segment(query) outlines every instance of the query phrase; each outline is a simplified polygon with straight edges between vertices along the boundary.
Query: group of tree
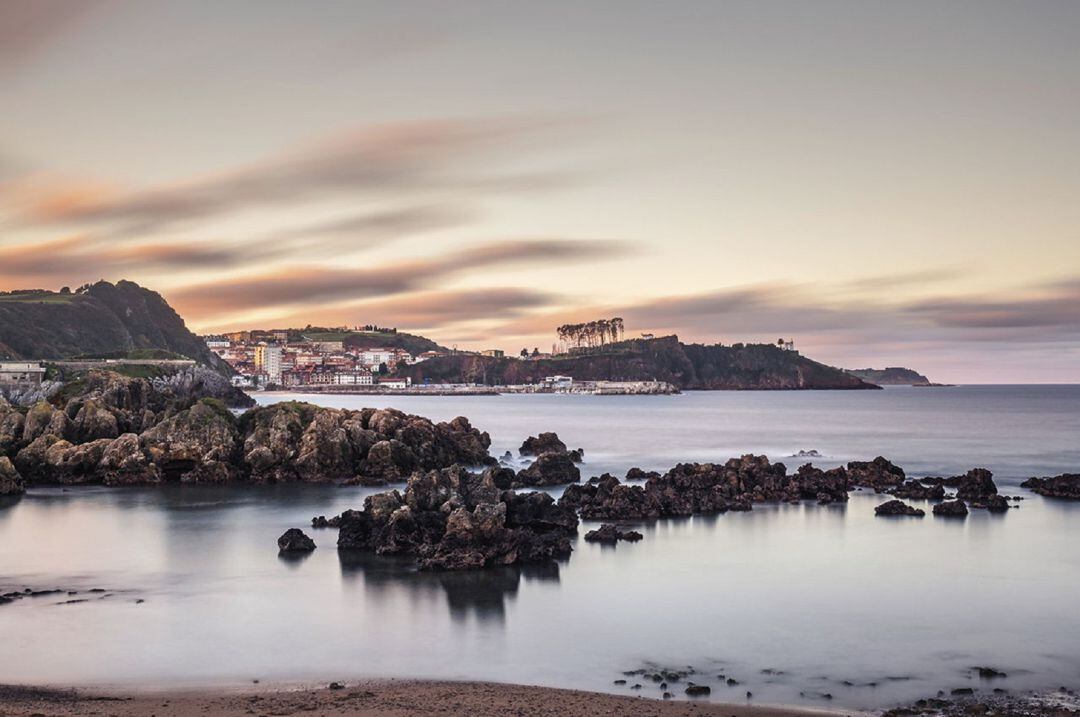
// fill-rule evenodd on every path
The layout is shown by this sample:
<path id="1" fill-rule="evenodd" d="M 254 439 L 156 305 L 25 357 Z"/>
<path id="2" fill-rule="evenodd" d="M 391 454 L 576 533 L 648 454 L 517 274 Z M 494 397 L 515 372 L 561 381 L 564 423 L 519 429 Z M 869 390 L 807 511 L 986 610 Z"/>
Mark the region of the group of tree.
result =
<path id="1" fill-rule="evenodd" d="M 600 319 L 583 323 L 561 325 L 556 329 L 559 340 L 571 347 L 592 347 L 603 346 L 608 343 L 619 341 L 624 333 L 624 323 L 622 318 L 618 317 L 607 319 Z"/>

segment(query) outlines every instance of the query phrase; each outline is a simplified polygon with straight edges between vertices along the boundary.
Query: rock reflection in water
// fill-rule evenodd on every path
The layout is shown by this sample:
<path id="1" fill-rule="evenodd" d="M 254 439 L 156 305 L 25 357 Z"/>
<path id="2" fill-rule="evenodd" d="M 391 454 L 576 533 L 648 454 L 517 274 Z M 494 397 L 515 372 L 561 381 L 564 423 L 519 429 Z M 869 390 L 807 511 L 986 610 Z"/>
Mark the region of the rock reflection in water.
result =
<path id="1" fill-rule="evenodd" d="M 393 597 L 397 591 L 404 590 L 423 598 L 434 592 L 444 593 L 451 618 L 457 622 L 467 622 L 471 616 L 479 621 L 501 624 L 505 622 L 507 603 L 515 598 L 522 580 L 558 583 L 561 568 L 556 562 L 523 566 L 509 566 L 476 570 L 435 572 L 416 571 L 414 559 L 397 556 L 379 556 L 365 551 L 339 550 L 338 554 L 343 577 L 349 579 L 362 578 L 366 594 L 380 600 Z"/>

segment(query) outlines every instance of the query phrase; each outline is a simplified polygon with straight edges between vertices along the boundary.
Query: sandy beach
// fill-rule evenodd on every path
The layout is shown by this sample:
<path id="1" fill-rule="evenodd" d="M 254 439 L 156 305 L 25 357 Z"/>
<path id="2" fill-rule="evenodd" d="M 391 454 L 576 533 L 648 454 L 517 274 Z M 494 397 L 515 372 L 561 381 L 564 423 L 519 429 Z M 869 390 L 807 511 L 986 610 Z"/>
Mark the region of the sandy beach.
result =
<path id="1" fill-rule="evenodd" d="M 330 715 L 354 717 L 401 717 L 421 715 L 467 715 L 477 717 L 512 715 L 520 717 L 593 717 L 602 715 L 671 717 L 721 715 L 725 717 L 771 717 L 820 715 L 827 713 L 796 709 L 648 699 L 539 687 L 485 683 L 398 681 L 345 682 L 332 689 L 327 685 L 271 684 L 226 688 L 148 691 L 136 689 L 66 689 L 24 686 L 0 686 L 0 717 L 100 715 L 111 717 L 189 717 L 209 715 L 235 716 L 263 715 L 281 717 L 296 715 Z"/>

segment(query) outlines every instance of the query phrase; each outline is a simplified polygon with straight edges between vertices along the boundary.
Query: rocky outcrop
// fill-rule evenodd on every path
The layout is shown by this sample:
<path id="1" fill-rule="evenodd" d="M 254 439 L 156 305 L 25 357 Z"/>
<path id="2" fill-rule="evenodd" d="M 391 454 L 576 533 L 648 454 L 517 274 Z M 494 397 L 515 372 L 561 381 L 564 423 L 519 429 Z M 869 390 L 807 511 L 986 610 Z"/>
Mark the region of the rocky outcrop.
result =
<path id="1" fill-rule="evenodd" d="M 925 516 L 925 511 L 906 504 L 902 501 L 898 500 L 892 500 L 875 507 L 875 515 L 880 516 L 908 516 L 921 517 Z"/>
<path id="2" fill-rule="evenodd" d="M 239 457 L 239 436 L 235 419 L 220 403 L 216 404 L 210 399 L 205 399 L 188 409 L 162 422 L 140 436 L 143 446 L 165 481 L 191 483 L 223 483 L 240 476 Z"/>
<path id="3" fill-rule="evenodd" d="M 891 488 L 903 484 L 906 476 L 903 470 L 883 457 L 879 456 L 871 461 L 852 461 L 847 464 L 847 472 L 851 485 L 861 487 L 871 488 L 877 492 L 884 492 Z"/>
<path id="4" fill-rule="evenodd" d="M 1047 497 L 1075 500 L 1080 500 L 1080 474 L 1063 474 L 1053 477 L 1033 477 L 1021 483 L 1021 487 L 1027 488 L 1040 495 Z"/>
<path id="5" fill-rule="evenodd" d="M 567 445 L 553 432 L 544 432 L 536 436 L 531 436 L 524 441 L 519 449 L 519 454 L 523 456 L 537 456 L 549 452 L 565 453 L 568 449 Z"/>
<path id="6" fill-rule="evenodd" d="M 296 528 L 290 528 L 278 538 L 277 543 L 280 552 L 285 553 L 299 553 L 310 552 L 316 549 L 316 545 L 312 539 L 301 530 Z"/>
<path id="7" fill-rule="evenodd" d="M 583 518 L 606 520 L 638 520 L 750 509 L 754 502 L 815 500 L 822 503 L 847 501 L 848 479 L 843 467 L 826 471 L 808 465 L 803 466 L 790 476 L 783 463 L 771 463 L 766 456 L 745 455 L 722 464 L 704 463 L 681 463 L 662 475 L 650 474 L 643 486 L 622 484 L 610 474 L 591 479 L 585 485 L 568 487 L 559 503 L 579 511 Z M 632 469 L 627 476 L 629 481 L 648 474 Z"/>
<path id="8" fill-rule="evenodd" d="M 482 473 L 472 473 L 459 465 L 441 470 L 415 473 L 409 478 L 404 494 L 396 490 L 367 497 L 362 511 L 347 511 L 339 517 L 338 549 L 373 551 L 380 554 L 402 554 L 415 557 L 420 568 L 427 570 L 452 570 L 548 561 L 569 556 L 571 549 L 569 538 L 577 530 L 577 517 L 573 512 L 559 506 L 545 493 L 520 494 L 502 489 L 498 483 L 506 478 L 504 469 L 490 468 Z"/>
<path id="9" fill-rule="evenodd" d="M 956 487 L 956 498 L 967 501 L 984 501 L 999 492 L 989 470 L 982 468 L 973 468 L 962 476 L 957 476 L 943 480 L 942 484 L 947 487 Z"/>
<path id="10" fill-rule="evenodd" d="M 5 456 L 0 455 L 0 496 L 21 495 L 25 489 L 22 478 L 15 468 L 10 459 Z"/>
<path id="11" fill-rule="evenodd" d="M 548 451 L 540 454 L 532 464 L 518 472 L 513 482 L 513 487 L 543 487 L 576 483 L 580 481 L 581 477 L 580 470 L 576 465 L 570 452 L 564 450 L 557 452 Z"/>
<path id="12" fill-rule="evenodd" d="M 643 536 L 640 532 L 631 530 L 625 531 L 619 529 L 618 526 L 611 524 L 603 524 L 600 528 L 587 532 L 584 536 L 584 540 L 591 542 L 597 542 L 613 544 L 621 540 L 624 541 L 634 542 L 642 540 Z"/>
<path id="13" fill-rule="evenodd" d="M 936 516 L 949 517 L 966 517 L 968 514 L 968 508 L 963 500 L 952 500 L 939 503 L 933 507 L 933 513 Z"/>

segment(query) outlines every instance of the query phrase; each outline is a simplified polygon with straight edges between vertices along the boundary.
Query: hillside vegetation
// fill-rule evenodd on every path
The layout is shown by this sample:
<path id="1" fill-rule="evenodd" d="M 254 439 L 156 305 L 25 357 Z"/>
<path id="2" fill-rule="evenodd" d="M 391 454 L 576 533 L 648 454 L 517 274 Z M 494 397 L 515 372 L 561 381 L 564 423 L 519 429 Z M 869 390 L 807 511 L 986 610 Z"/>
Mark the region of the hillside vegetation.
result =
<path id="1" fill-rule="evenodd" d="M 479 383 L 490 385 L 532 383 L 553 375 L 567 375 L 579 380 L 641 381 L 646 380 L 667 381 L 683 389 L 743 390 L 758 389 L 874 389 L 878 387 L 838 369 L 811 360 L 799 354 L 765 344 L 724 346 L 720 345 L 684 344 L 675 336 L 619 342 L 587 354 L 532 360 L 488 357 L 470 354 L 458 354 L 432 359 L 415 365 L 399 367 L 399 375 L 411 377 L 415 381 Z"/>
<path id="2" fill-rule="evenodd" d="M 120 281 L 115 284 L 101 281 L 74 293 L 62 293 L 37 290 L 0 294 L 0 359 L 61 359 L 77 357 L 111 358 L 186 357 L 225 373 L 232 371 L 200 339 L 188 330 L 183 320 L 160 295 L 129 281 Z"/>

